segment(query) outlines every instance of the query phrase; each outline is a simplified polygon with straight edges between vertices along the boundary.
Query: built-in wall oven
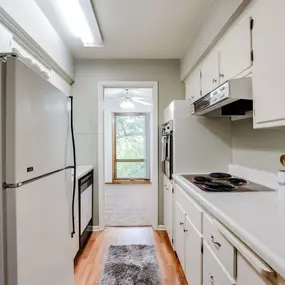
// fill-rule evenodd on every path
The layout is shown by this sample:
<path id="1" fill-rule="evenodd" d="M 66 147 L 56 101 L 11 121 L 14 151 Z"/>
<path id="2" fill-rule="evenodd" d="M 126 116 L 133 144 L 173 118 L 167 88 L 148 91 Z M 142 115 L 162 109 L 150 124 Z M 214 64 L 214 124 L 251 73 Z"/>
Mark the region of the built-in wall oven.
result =
<path id="1" fill-rule="evenodd" d="M 171 120 L 162 125 L 161 131 L 162 137 L 162 154 L 161 158 L 162 168 L 163 173 L 170 179 L 172 179 L 173 169 L 173 121 Z"/>

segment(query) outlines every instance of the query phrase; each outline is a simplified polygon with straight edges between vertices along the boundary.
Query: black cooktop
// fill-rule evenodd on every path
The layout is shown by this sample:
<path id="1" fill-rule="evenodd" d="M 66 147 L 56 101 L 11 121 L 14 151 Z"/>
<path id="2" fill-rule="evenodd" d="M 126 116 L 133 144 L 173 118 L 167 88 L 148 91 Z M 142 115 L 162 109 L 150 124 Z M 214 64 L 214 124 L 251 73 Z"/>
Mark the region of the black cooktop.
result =
<path id="1" fill-rule="evenodd" d="M 251 192 L 274 191 L 274 190 L 266 187 L 246 180 L 238 177 L 233 177 L 229 174 L 216 172 L 208 175 L 192 175 L 194 174 L 186 175 L 181 175 L 186 179 L 192 183 L 193 183 L 203 191 L 212 192 Z"/>

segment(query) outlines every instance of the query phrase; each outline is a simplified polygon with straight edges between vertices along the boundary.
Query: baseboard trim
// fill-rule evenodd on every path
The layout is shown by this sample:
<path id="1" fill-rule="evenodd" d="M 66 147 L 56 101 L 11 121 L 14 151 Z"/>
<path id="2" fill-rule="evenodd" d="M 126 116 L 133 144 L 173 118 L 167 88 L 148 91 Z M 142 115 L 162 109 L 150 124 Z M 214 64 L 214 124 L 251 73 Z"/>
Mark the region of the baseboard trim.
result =
<path id="1" fill-rule="evenodd" d="M 160 231 L 166 231 L 166 229 L 165 225 L 158 225 L 158 226 L 157 230 Z"/>
<path id="2" fill-rule="evenodd" d="M 98 226 L 93 226 L 92 231 L 95 232 L 103 230 L 104 229 L 102 229 Z"/>

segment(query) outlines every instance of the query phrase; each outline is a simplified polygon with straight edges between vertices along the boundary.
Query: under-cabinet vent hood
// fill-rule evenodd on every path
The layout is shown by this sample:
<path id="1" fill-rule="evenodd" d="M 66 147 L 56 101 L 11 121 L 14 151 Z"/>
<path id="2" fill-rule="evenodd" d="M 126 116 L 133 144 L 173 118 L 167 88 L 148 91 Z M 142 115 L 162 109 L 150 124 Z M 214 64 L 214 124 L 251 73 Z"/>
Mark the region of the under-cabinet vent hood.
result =
<path id="1" fill-rule="evenodd" d="M 209 93 L 203 97 L 192 104 L 191 109 L 193 115 L 201 115 L 217 117 L 226 116 L 226 117 L 241 116 L 246 116 L 251 113 L 253 108 L 252 93 L 252 77 L 243 77 L 245 78 L 233 79 L 228 81 L 223 84 L 213 91 Z"/>

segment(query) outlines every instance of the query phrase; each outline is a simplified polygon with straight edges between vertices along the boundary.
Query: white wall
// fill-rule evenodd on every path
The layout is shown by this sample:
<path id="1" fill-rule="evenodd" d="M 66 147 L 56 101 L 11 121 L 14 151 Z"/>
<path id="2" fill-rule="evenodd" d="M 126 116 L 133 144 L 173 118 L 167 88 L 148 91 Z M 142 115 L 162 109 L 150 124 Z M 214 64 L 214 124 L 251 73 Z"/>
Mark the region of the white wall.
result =
<path id="1" fill-rule="evenodd" d="M 217 0 L 213 3 L 211 12 L 208 18 L 203 25 L 197 34 L 193 41 L 188 50 L 183 57 L 181 61 L 181 80 L 185 80 L 188 75 L 193 68 L 200 62 L 226 31 L 242 12 L 251 0 Z"/>
<path id="2" fill-rule="evenodd" d="M 46 51 L 63 70 L 69 74 L 71 78 L 74 78 L 74 67 L 73 58 L 65 44 L 61 39 L 48 20 L 37 5 L 34 0 L 0 0 L 0 13 L 2 12 L 1 8 L 9 14 L 33 39 L 35 41 Z"/>
<path id="3" fill-rule="evenodd" d="M 95 166 L 95 188 L 98 192 L 97 182 L 98 184 L 97 171 L 98 167 L 103 167 L 102 162 L 97 161 L 98 156 L 97 152 L 98 144 L 98 124 L 97 120 L 98 96 L 98 82 L 103 81 L 158 81 L 159 86 L 158 105 L 159 126 L 163 123 L 164 110 L 170 102 L 176 99 L 184 99 L 185 95 L 184 90 L 184 85 L 180 81 L 180 65 L 179 60 L 78 60 L 76 63 L 75 83 L 72 87 L 72 94 L 74 95 L 75 109 L 75 123 L 76 141 L 78 164 L 91 164 Z M 163 176 L 160 170 L 159 197 L 159 224 L 163 224 Z M 98 224 L 98 193 L 95 193 L 94 204 L 94 216 L 95 224 Z"/>
<path id="4" fill-rule="evenodd" d="M 252 119 L 237 121 L 232 124 L 232 132 L 233 136 L 232 140 L 233 164 L 277 174 L 278 169 L 283 169 L 279 161 L 279 158 L 281 154 L 285 153 L 285 129 L 266 129 L 254 130 Z"/>
<path id="5" fill-rule="evenodd" d="M 151 202 L 152 196 L 152 185 L 144 184 L 139 185 L 133 184 L 117 185 L 105 184 L 105 221 L 107 226 L 135 226 L 152 225 L 152 219 L 151 214 L 153 210 L 149 207 L 153 204 Z M 112 124 L 112 112 L 126 112 L 126 109 L 120 108 L 120 102 L 105 102 L 104 107 L 104 136 L 105 170 L 105 182 L 112 182 L 112 131 L 113 133 Z M 134 112 L 140 112 L 151 113 L 153 110 L 152 106 L 146 106 L 134 102 L 134 108 L 129 111 Z M 153 149 L 149 150 L 153 155 Z M 151 172 L 151 177 L 153 176 Z M 152 124 L 151 120 L 150 124 Z"/>

